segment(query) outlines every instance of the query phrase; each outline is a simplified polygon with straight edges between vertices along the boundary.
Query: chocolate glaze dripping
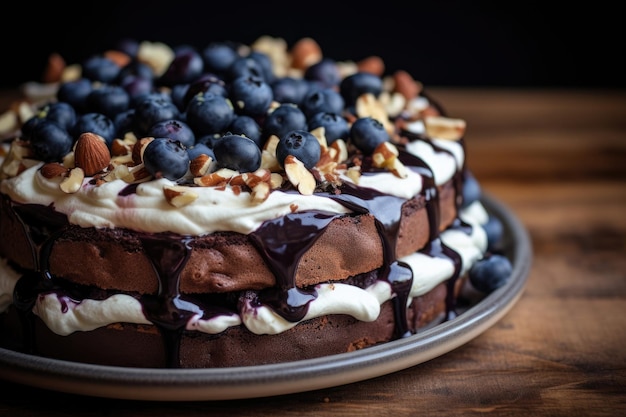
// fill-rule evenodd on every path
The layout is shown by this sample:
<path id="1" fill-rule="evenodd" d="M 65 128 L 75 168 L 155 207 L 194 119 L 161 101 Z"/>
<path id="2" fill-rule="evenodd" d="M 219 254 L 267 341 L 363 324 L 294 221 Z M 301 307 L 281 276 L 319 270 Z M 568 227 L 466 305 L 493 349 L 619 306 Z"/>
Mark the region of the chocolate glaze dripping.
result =
<path id="1" fill-rule="evenodd" d="M 150 235 L 145 233 L 141 238 L 144 251 L 151 263 L 159 283 L 158 294 L 154 295 L 145 295 L 141 297 L 141 303 L 147 319 L 157 326 L 160 330 L 165 344 L 167 363 L 168 367 L 179 367 L 180 361 L 180 344 L 181 336 L 189 319 L 194 315 L 202 312 L 196 304 L 184 300 L 179 293 L 180 275 L 191 254 L 191 248 L 189 244 L 191 238 L 178 238 L 164 234 Z"/>
<path id="2" fill-rule="evenodd" d="M 296 273 L 300 259 L 321 235 L 324 229 L 337 215 L 315 211 L 292 213 L 280 218 L 266 221 L 255 231 L 250 234 L 250 238 L 276 277 L 277 287 L 263 290 L 258 293 L 256 302 L 270 307 L 285 319 L 294 322 L 302 320 L 307 313 L 309 303 L 317 297 L 317 292 L 313 289 L 301 289 L 296 286 Z"/>
<path id="3" fill-rule="evenodd" d="M 34 334 L 34 314 L 32 310 L 39 294 L 51 291 L 56 289 L 54 282 L 48 270 L 48 259 L 50 251 L 56 237 L 68 224 L 67 217 L 51 209 L 37 205 L 12 203 L 11 204 L 5 196 L 3 204 L 8 204 L 11 209 L 6 211 L 12 213 L 21 225 L 28 239 L 34 265 L 34 269 L 25 272 L 15 285 L 13 296 L 13 301 L 21 321 L 24 336 L 23 347 L 26 352 L 36 353 L 37 349 Z"/>
<path id="4" fill-rule="evenodd" d="M 427 189 L 425 195 L 431 197 L 432 204 L 427 209 L 429 221 L 430 234 L 429 243 L 421 252 L 433 257 L 445 258 L 451 261 L 454 266 L 454 272 L 451 278 L 447 281 L 446 306 L 446 312 L 444 321 L 453 319 L 457 315 L 456 310 L 456 303 L 454 294 L 454 290 L 461 271 L 461 256 L 451 248 L 445 245 L 441 240 L 439 236 L 439 225 L 440 221 L 439 216 L 439 199 L 437 195 L 438 191 L 435 182 L 434 175 L 430 167 L 418 158 L 407 152 L 401 152 L 400 157 L 401 161 L 406 165 L 418 168 L 417 172 L 421 174 L 424 181 L 424 188 Z M 462 200 L 463 174 L 458 166 L 453 179 L 455 194 L 454 200 L 457 216 L 453 224 L 458 224 L 462 223 L 458 216 L 463 202 Z M 422 135 L 404 131 L 403 134 L 408 140 L 420 140 L 426 142 L 437 152 L 443 152 L 449 154 L 454 158 L 454 155 L 448 150 L 437 145 L 427 138 Z"/>
<path id="5" fill-rule="evenodd" d="M 375 219 L 377 229 L 381 238 L 383 249 L 383 265 L 380 272 L 380 278 L 389 282 L 395 295 L 393 299 L 396 326 L 395 331 L 397 337 L 410 335 L 406 314 L 406 306 L 412 284 L 413 275 L 409 266 L 396 260 L 396 244 L 398 239 L 402 209 L 405 199 L 385 194 L 372 189 L 356 186 L 350 183 L 345 183 L 340 186 L 340 193 L 331 195 L 330 197 L 357 213 L 371 213 Z"/>

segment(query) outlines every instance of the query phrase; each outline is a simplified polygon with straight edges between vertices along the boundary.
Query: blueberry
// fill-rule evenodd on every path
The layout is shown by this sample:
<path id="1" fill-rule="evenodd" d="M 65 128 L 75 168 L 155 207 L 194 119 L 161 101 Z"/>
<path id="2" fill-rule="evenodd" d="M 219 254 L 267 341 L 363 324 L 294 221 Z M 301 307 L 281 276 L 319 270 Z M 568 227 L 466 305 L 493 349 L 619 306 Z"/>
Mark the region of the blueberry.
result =
<path id="1" fill-rule="evenodd" d="M 351 126 L 349 136 L 352 143 L 365 154 L 368 155 L 372 154 L 377 146 L 382 143 L 390 140 L 390 136 L 382 124 L 377 120 L 371 117 L 358 118 Z"/>
<path id="2" fill-rule="evenodd" d="M 188 152 L 181 143 L 167 138 L 155 138 L 144 148 L 143 158 L 143 162 L 146 169 L 154 178 L 166 178 L 170 180 L 175 181 L 183 177 L 187 172 L 190 160 Z"/>
<path id="3" fill-rule="evenodd" d="M 215 142 L 213 149 L 215 155 L 216 163 L 219 168 L 228 168 L 242 173 L 255 171 L 261 166 L 261 151 L 257 145 L 249 138 L 239 135 L 227 134 Z"/>
<path id="4" fill-rule="evenodd" d="M 309 91 L 309 82 L 301 78 L 287 77 L 280 77 L 282 78 L 277 78 L 270 84 L 273 92 L 274 100 L 279 103 L 292 103 L 297 105 L 301 104 Z"/>
<path id="5" fill-rule="evenodd" d="M 473 174 L 468 170 L 464 170 L 464 180 L 462 192 L 462 208 L 466 208 L 481 198 L 482 192 L 481 186 Z"/>
<path id="6" fill-rule="evenodd" d="M 483 224 L 482 226 L 485 231 L 487 238 L 488 243 L 487 248 L 490 252 L 494 252 L 499 250 L 499 247 L 502 242 L 503 234 L 503 224 L 497 217 L 493 216 L 489 216 L 487 223 Z"/>
<path id="7" fill-rule="evenodd" d="M 231 101 L 221 95 L 210 93 L 197 93 L 189 102 L 186 109 L 187 122 L 197 136 L 200 136 L 222 132 L 230 125 L 235 117 L 235 113 Z"/>
<path id="8" fill-rule="evenodd" d="M 495 254 L 491 254 L 475 263 L 469 270 L 469 279 L 471 284 L 478 290 L 484 293 L 489 293 L 503 286 L 509 279 L 512 273 L 512 265 L 508 258 L 502 255 Z"/>
<path id="9" fill-rule="evenodd" d="M 104 138 L 108 146 L 111 145 L 116 135 L 116 127 L 113 121 L 104 114 L 91 112 L 93 113 L 86 113 L 78 117 L 76 124 L 71 128 L 70 132 L 75 141 L 82 133 L 91 132 L 98 134 Z"/>
<path id="10" fill-rule="evenodd" d="M 96 55 L 88 58 L 82 63 L 82 76 L 92 81 L 96 81 L 107 84 L 112 84 L 118 76 L 121 68 L 116 62 L 102 55 Z"/>
<path id="11" fill-rule="evenodd" d="M 142 100 L 135 108 L 135 123 L 140 136 L 145 136 L 151 127 L 158 122 L 165 120 L 177 119 L 181 112 L 171 100 L 171 98 L 166 98 L 159 95 L 154 96 L 150 95 Z"/>
<path id="12" fill-rule="evenodd" d="M 113 120 L 115 128 L 115 138 L 124 138 L 126 133 L 134 133 L 136 129 L 134 124 L 135 114 L 135 108 L 130 108 L 125 111 L 117 114 Z"/>
<path id="13" fill-rule="evenodd" d="M 225 82 L 220 78 L 212 74 L 206 74 L 190 84 L 186 92 L 182 104 L 185 109 L 192 97 L 201 92 L 204 93 L 211 93 L 227 97 L 228 93 Z"/>
<path id="14" fill-rule="evenodd" d="M 295 130 L 307 130 L 307 120 L 305 115 L 295 104 L 285 103 L 271 111 L 265 119 L 263 126 L 263 136 L 265 140 L 272 135 L 276 135 L 280 138 L 289 132 Z"/>
<path id="15" fill-rule="evenodd" d="M 179 120 L 173 119 L 158 122 L 149 129 L 147 136 L 156 137 L 164 137 L 172 139 L 172 140 L 181 142 L 183 146 L 188 147 L 195 145 L 195 135 L 191 128 L 185 123 Z"/>
<path id="16" fill-rule="evenodd" d="M 114 118 L 116 114 L 126 111 L 130 106 L 130 96 L 124 88 L 118 85 L 103 85 L 100 87 L 95 89 L 87 96 L 86 101 L 87 111 L 90 112 L 101 113 L 112 119 Z"/>
<path id="17" fill-rule="evenodd" d="M 56 123 L 50 120 L 43 120 L 34 126 L 30 135 L 30 145 L 36 158 L 45 162 L 60 162 L 66 154 L 70 152 L 73 146 L 74 140 L 67 130 L 63 128 Z"/>
<path id="18" fill-rule="evenodd" d="M 75 123 L 77 119 L 76 113 L 73 107 L 69 104 L 65 102 L 53 102 L 41 106 L 34 115 L 25 122 L 21 127 L 22 139 L 29 140 L 32 133 L 33 128 L 42 121 L 47 120 L 55 122 L 64 129 L 69 131 Z"/>
<path id="19" fill-rule="evenodd" d="M 382 79 L 372 73 L 364 72 L 358 72 L 348 76 L 341 81 L 339 88 L 340 93 L 347 105 L 354 105 L 356 102 L 359 96 L 368 93 L 372 94 L 377 97 L 379 96 L 383 88 Z"/>
<path id="20" fill-rule="evenodd" d="M 342 114 L 345 102 L 341 96 L 336 90 L 328 88 L 314 88 L 308 92 L 303 101 L 301 107 L 307 118 L 311 118 L 316 114 L 320 112 L 324 112 Z"/>
<path id="21" fill-rule="evenodd" d="M 133 38 L 126 37 L 118 40 L 115 44 L 113 48 L 115 50 L 120 51 L 124 53 L 133 58 L 137 57 L 140 47 L 139 41 Z"/>
<path id="22" fill-rule="evenodd" d="M 308 169 L 313 168 L 319 160 L 321 155 L 321 147 L 316 137 L 306 130 L 294 130 L 281 137 L 277 145 L 276 155 L 279 162 L 283 167 L 285 158 L 289 155 L 292 155 L 302 162 Z"/>
<path id="23" fill-rule="evenodd" d="M 47 105 L 46 115 L 45 117 L 50 120 L 54 121 L 62 127 L 67 130 L 71 129 L 75 123 L 77 118 L 76 112 L 72 105 L 66 102 L 58 101 L 59 102 L 54 102 Z"/>
<path id="24" fill-rule="evenodd" d="M 121 68 L 117 76 L 116 80 L 116 84 L 121 85 L 125 83 L 127 79 L 133 79 L 138 77 L 152 82 L 155 77 L 154 71 L 152 69 L 147 63 L 141 61 L 135 60 L 131 60 L 130 62 Z"/>
<path id="25" fill-rule="evenodd" d="M 267 54 L 260 51 L 252 50 L 248 56 L 250 58 L 256 61 L 259 65 L 263 72 L 263 77 L 264 81 L 271 85 L 275 77 L 273 71 L 273 66 L 272 62 L 270 58 Z"/>
<path id="26" fill-rule="evenodd" d="M 181 113 L 184 113 L 187 104 L 184 100 L 189 88 L 190 84 L 177 84 L 172 86 L 170 90 L 170 96 L 172 101 L 177 107 Z"/>
<path id="27" fill-rule="evenodd" d="M 336 113 L 320 112 L 311 117 L 308 123 L 308 130 L 312 131 L 317 128 L 324 127 L 326 141 L 328 145 L 340 138 L 346 140 L 349 138 L 350 125 L 345 118 Z"/>
<path id="28" fill-rule="evenodd" d="M 119 84 L 127 93 L 130 100 L 130 106 L 134 107 L 144 99 L 150 96 L 154 92 L 155 88 L 152 80 L 138 76 L 128 76 Z"/>
<path id="29" fill-rule="evenodd" d="M 238 115 L 233 121 L 229 127 L 228 126 L 228 131 L 233 134 L 246 136 L 251 139 L 261 148 L 263 144 L 262 137 L 262 132 L 261 128 L 255 119 L 249 116 L 243 115 Z"/>
<path id="30" fill-rule="evenodd" d="M 261 79 L 265 82 L 270 81 L 265 78 L 265 71 L 261 64 L 255 59 L 249 56 L 244 57 L 238 57 L 227 70 L 227 79 L 232 81 L 242 77 L 253 77 Z"/>
<path id="31" fill-rule="evenodd" d="M 86 98 L 93 89 L 92 82 L 86 78 L 80 78 L 62 83 L 58 88 L 56 96 L 58 101 L 65 102 L 71 105 L 79 113 L 84 113 L 86 105 Z"/>
<path id="32" fill-rule="evenodd" d="M 202 154 L 205 154 L 209 156 L 215 161 L 215 155 L 213 149 L 209 147 L 203 143 L 197 143 L 192 146 L 187 148 L 187 152 L 189 156 L 190 160 L 192 160 Z"/>
<path id="33" fill-rule="evenodd" d="M 333 88 L 339 84 L 341 80 L 341 75 L 339 69 L 335 60 L 328 58 L 323 58 L 323 59 L 314 64 L 310 65 L 304 72 L 304 79 L 317 82 L 324 88 Z"/>
<path id="34" fill-rule="evenodd" d="M 273 95 L 271 87 L 262 78 L 255 76 L 244 76 L 235 79 L 230 86 L 230 99 L 234 106 L 238 114 L 242 114 L 252 116 L 261 116 L 265 115 L 271 104 L 273 99 Z"/>
<path id="35" fill-rule="evenodd" d="M 170 87 L 176 84 L 186 83 L 190 83 L 196 80 L 202 73 L 204 69 L 204 62 L 202 56 L 193 48 L 187 46 L 176 51 L 174 58 L 164 73 L 159 79 L 160 84 Z"/>
<path id="36" fill-rule="evenodd" d="M 236 49 L 236 45 L 226 42 L 212 42 L 201 51 L 201 54 L 203 58 L 206 71 L 221 75 L 225 74 L 228 69 L 234 62 L 234 61 L 240 57 Z"/>

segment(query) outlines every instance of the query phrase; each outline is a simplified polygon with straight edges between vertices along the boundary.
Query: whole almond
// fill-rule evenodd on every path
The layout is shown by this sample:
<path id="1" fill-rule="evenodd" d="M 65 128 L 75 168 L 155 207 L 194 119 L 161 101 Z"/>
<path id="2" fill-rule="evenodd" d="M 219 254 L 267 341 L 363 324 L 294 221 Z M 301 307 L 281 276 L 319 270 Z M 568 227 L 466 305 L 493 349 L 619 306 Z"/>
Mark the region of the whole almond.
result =
<path id="1" fill-rule="evenodd" d="M 111 158 L 110 152 L 105 141 L 100 135 L 90 132 L 86 132 L 80 135 L 76 143 L 74 151 L 75 165 L 83 169 L 85 176 L 92 176 L 97 173 L 102 171 L 109 166 Z"/>

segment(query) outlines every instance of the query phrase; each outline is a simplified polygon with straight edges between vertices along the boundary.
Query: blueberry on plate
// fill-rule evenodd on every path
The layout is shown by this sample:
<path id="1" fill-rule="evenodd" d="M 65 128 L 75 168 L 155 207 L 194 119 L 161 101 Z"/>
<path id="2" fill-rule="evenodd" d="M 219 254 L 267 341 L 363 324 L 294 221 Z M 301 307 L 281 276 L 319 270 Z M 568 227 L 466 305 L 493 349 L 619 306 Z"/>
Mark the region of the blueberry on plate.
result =
<path id="1" fill-rule="evenodd" d="M 208 92 L 206 93 L 199 93 L 192 97 L 186 108 L 186 112 L 187 124 L 193 129 L 196 136 L 219 133 L 224 131 L 232 122 L 236 116 L 231 101 L 222 95 Z"/>
<path id="2" fill-rule="evenodd" d="M 306 130 L 294 130 L 281 137 L 277 145 L 276 154 L 278 161 L 283 167 L 285 159 L 288 155 L 292 155 L 302 162 L 308 169 L 313 168 L 319 160 L 321 155 L 321 147 L 319 142 L 315 136 Z"/>
<path id="3" fill-rule="evenodd" d="M 242 114 L 252 116 L 264 116 L 268 110 L 273 100 L 273 93 L 270 86 L 263 78 L 256 76 L 245 76 L 234 79 L 231 85 L 229 97 L 235 108 L 238 114 Z"/>
<path id="4" fill-rule="evenodd" d="M 191 128 L 184 122 L 176 119 L 166 120 L 158 122 L 149 129 L 147 136 L 154 137 L 164 137 L 169 138 L 175 141 L 179 141 L 183 146 L 188 147 L 195 145 L 195 135 Z"/>
<path id="5" fill-rule="evenodd" d="M 509 279 L 512 273 L 512 265 L 508 258 L 502 255 L 496 254 L 491 254 L 476 262 L 470 269 L 468 274 L 470 282 L 474 288 L 484 293 L 489 293 L 503 286 Z"/>
<path id="6" fill-rule="evenodd" d="M 67 130 L 63 128 L 53 121 L 44 119 L 36 124 L 33 128 L 30 135 L 30 146 L 36 158 L 44 162 L 60 162 L 64 156 L 70 152 L 73 146 L 74 140 Z"/>
<path id="7" fill-rule="evenodd" d="M 371 73 L 365 72 L 358 72 L 344 78 L 341 82 L 339 91 L 344 100 L 349 106 L 354 105 L 360 96 L 367 93 L 372 94 L 376 97 L 378 97 L 382 91 L 383 87 L 381 78 Z"/>
<path id="8" fill-rule="evenodd" d="M 159 179 L 164 178 L 175 181 L 181 178 L 186 174 L 189 167 L 190 159 L 188 152 L 181 143 L 167 138 L 155 138 L 144 148 L 143 158 L 143 162 L 146 169 L 152 176 Z"/>
<path id="9" fill-rule="evenodd" d="M 284 103 L 277 107 L 269 113 L 265 119 L 262 130 L 264 139 L 268 139 L 271 135 L 275 135 L 280 138 L 292 130 L 307 130 L 307 119 L 304 113 L 296 105 L 289 103 Z"/>
<path id="10" fill-rule="evenodd" d="M 462 194 L 463 201 L 462 204 L 462 208 L 465 208 L 469 206 L 480 199 L 482 194 L 482 191 L 479 183 L 470 170 L 465 170 L 463 176 L 464 174 L 464 180 Z"/>
<path id="11" fill-rule="evenodd" d="M 379 144 L 390 140 L 390 136 L 380 121 L 371 117 L 363 117 L 357 119 L 352 125 L 350 129 L 350 141 L 360 150 L 367 155 L 371 155 Z"/>
<path id="12" fill-rule="evenodd" d="M 308 130 L 311 131 L 320 127 L 324 127 L 325 136 L 327 144 L 330 144 L 339 138 L 347 140 L 349 136 L 350 126 L 345 118 L 336 113 L 320 112 L 309 119 L 308 126 Z"/>
<path id="13" fill-rule="evenodd" d="M 499 246 L 502 242 L 503 234 L 503 224 L 497 217 L 493 216 L 489 216 L 487 223 L 483 224 L 482 226 L 485 231 L 487 238 L 487 247 L 488 251 L 493 252 L 500 250 Z"/>
<path id="14" fill-rule="evenodd" d="M 261 165 L 261 151 L 254 141 L 244 136 L 231 134 L 228 134 L 223 136 L 214 143 L 213 147 L 216 163 L 219 168 L 228 168 L 243 173 L 256 171 Z"/>

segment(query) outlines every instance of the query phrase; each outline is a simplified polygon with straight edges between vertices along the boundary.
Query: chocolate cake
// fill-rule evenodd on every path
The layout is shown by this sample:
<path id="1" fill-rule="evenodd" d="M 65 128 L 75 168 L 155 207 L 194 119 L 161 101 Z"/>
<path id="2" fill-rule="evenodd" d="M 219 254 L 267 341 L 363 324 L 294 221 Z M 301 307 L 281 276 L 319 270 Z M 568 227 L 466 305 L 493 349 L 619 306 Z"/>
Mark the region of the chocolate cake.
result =
<path id="1" fill-rule="evenodd" d="M 201 48 L 187 46 L 174 48 L 162 43 L 126 41 L 79 64 L 67 65 L 58 54 L 51 58 L 45 82 L 27 85 L 26 96 L 4 115 L 0 194 L 0 346 L 45 357 L 105 365 L 186 368 L 246 366 L 298 360 L 348 352 L 401 338 L 455 317 L 464 290 L 485 275 L 471 273 L 473 267 L 490 260 L 501 234 L 480 201 L 480 188 L 465 164 L 464 120 L 448 115 L 412 76 L 400 70 L 387 74 L 379 56 L 356 62 L 326 58 L 315 40 L 304 38 L 289 47 L 283 39 L 263 36 L 250 45 L 218 41 Z M 499 284 L 475 286 L 486 293 Z M 506 273 L 498 273 L 496 281 L 506 280 Z"/>

